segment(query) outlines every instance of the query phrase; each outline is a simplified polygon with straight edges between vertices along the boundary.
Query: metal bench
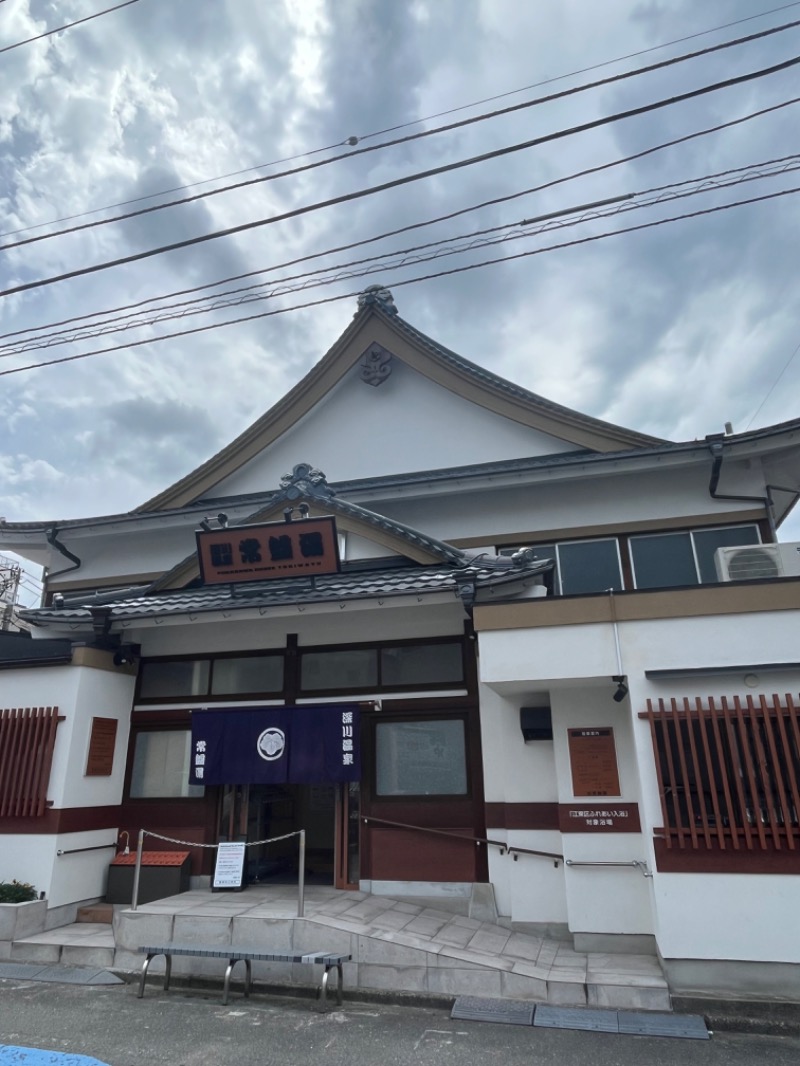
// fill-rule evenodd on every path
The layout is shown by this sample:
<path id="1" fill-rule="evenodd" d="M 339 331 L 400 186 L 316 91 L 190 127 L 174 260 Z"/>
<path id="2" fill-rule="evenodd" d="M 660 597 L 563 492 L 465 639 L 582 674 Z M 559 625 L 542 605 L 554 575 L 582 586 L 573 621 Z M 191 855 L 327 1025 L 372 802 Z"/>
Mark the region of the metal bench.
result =
<path id="1" fill-rule="evenodd" d="M 329 974 L 334 968 L 337 972 L 337 1005 L 342 1006 L 343 990 L 343 962 L 351 960 L 352 956 L 347 954 L 316 952 L 303 954 L 257 951 L 235 946 L 167 942 L 161 944 L 141 946 L 138 950 L 146 955 L 142 968 L 137 998 L 143 998 L 148 968 L 153 958 L 164 955 L 166 964 L 165 970 L 164 991 L 169 989 L 173 956 L 188 956 L 227 959 L 228 963 L 224 978 L 222 1004 L 227 1006 L 231 975 L 237 962 L 244 961 L 246 969 L 244 994 L 247 998 L 250 993 L 253 961 L 271 961 L 320 965 L 324 967 L 318 995 L 321 1010 L 327 1010 L 327 989 Z"/>

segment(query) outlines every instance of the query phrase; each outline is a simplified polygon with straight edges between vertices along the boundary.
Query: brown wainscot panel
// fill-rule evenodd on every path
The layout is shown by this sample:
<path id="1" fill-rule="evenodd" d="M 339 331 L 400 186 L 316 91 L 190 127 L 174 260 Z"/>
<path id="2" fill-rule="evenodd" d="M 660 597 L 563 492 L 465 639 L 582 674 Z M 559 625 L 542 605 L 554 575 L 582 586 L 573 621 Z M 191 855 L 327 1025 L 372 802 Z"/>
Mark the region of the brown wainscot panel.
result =
<path id="1" fill-rule="evenodd" d="M 698 849 L 668 847 L 663 837 L 655 836 L 654 841 L 656 869 L 662 873 L 777 874 L 800 874 L 800 851 L 789 849 L 785 842 L 780 850 L 776 850 L 773 843 L 769 841 L 765 850 L 742 847 L 735 849 L 729 840 L 725 849 L 721 850 L 717 839 L 707 844 L 702 840 Z"/>
<path id="2" fill-rule="evenodd" d="M 456 882 L 472 882 L 476 880 L 476 854 L 478 849 L 472 840 L 471 830 L 449 829 L 444 831 L 455 835 L 447 836 L 397 829 L 369 827 L 365 830 L 370 834 L 370 878 L 374 880 L 408 880 Z M 465 839 L 461 841 L 455 838 L 463 834 Z"/>
<path id="3" fill-rule="evenodd" d="M 0 818 L 0 834 L 52 834 L 87 831 L 118 827 L 121 819 L 121 806 L 106 806 L 70 808 L 48 808 L 42 816 L 37 818 L 22 818 L 8 817 Z"/>
<path id="4" fill-rule="evenodd" d="M 557 803 L 521 803 L 486 802 L 485 807 L 486 826 L 495 829 L 532 830 L 559 830 L 559 807 Z"/>
<path id="5" fill-rule="evenodd" d="M 558 809 L 559 827 L 563 833 L 641 833 L 641 828 L 638 803 L 605 803 L 585 802 L 573 804 L 561 804 Z"/>

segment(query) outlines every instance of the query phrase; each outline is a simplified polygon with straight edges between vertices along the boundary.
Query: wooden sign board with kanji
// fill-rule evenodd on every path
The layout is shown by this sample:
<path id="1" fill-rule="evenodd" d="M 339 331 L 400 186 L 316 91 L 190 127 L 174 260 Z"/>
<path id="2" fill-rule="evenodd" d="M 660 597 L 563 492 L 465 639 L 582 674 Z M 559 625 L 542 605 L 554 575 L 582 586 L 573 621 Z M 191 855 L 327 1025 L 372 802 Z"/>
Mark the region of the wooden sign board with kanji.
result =
<path id="1" fill-rule="evenodd" d="M 285 522 L 243 526 L 196 532 L 198 557 L 203 584 L 231 583 L 334 573 L 340 568 L 335 520 L 333 516 Z"/>
<path id="2" fill-rule="evenodd" d="M 573 796 L 617 796 L 621 795 L 613 728 L 600 728 L 568 729 L 568 745 L 572 775 Z"/>

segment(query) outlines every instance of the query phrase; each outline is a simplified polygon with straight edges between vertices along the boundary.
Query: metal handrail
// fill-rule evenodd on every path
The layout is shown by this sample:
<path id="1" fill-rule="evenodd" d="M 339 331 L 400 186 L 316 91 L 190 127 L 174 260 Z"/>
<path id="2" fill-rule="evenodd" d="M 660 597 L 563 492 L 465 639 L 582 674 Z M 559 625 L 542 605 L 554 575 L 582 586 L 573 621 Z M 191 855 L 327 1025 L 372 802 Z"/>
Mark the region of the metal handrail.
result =
<path id="1" fill-rule="evenodd" d="M 523 854 L 552 859 L 556 868 L 564 859 L 563 855 L 549 852 L 530 849 L 514 846 L 502 841 L 485 838 L 465 836 L 453 832 L 383 819 L 370 816 L 362 816 L 363 825 L 367 825 L 371 822 L 384 825 L 414 830 L 447 837 L 463 841 L 472 841 L 478 846 L 482 845 L 493 846 L 500 849 L 501 854 L 509 853 L 516 862 L 519 854 Z"/>
<path id="2" fill-rule="evenodd" d="M 62 856 L 66 855 L 107 849 L 117 847 L 117 842 L 109 842 L 111 843 L 78 848 L 68 849 L 60 849 L 56 851 L 57 856 Z"/>
<path id="3" fill-rule="evenodd" d="M 586 861 L 566 859 L 565 865 L 571 867 L 576 866 L 599 867 L 627 867 L 638 868 L 645 878 L 653 878 L 653 873 L 648 870 L 647 862 L 643 860 L 617 861 Z"/>
<path id="4" fill-rule="evenodd" d="M 149 836 L 191 848 L 217 849 L 219 845 L 185 841 L 169 837 L 140 828 L 138 839 L 132 892 L 131 910 L 137 911 L 144 836 Z M 243 841 L 245 847 L 267 844 L 295 836 L 299 836 L 298 881 L 298 917 L 304 917 L 305 860 L 306 846 L 306 831 L 302 829 L 278 837 L 255 841 Z"/>

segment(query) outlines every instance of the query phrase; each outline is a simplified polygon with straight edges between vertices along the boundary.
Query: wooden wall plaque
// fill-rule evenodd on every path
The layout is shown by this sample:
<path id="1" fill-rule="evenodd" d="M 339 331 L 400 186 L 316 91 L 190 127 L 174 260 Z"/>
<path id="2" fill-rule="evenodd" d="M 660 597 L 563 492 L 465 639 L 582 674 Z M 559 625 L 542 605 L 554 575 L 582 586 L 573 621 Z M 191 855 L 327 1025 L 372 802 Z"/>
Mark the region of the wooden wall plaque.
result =
<path id="1" fill-rule="evenodd" d="M 113 718 L 93 717 L 85 776 L 111 776 L 113 769 L 114 752 L 118 725 L 118 720 Z"/>
<path id="2" fill-rule="evenodd" d="M 568 729 L 568 744 L 572 776 L 573 796 L 621 796 L 613 729 L 609 727 Z"/>

